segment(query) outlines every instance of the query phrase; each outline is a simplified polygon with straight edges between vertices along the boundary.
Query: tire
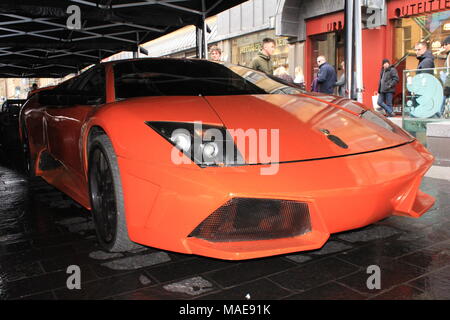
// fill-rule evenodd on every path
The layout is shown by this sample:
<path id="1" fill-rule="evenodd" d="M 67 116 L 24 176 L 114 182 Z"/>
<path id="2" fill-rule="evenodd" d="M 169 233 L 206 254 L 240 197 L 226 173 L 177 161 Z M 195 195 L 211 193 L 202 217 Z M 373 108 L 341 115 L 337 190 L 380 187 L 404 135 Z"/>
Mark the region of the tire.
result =
<path id="1" fill-rule="evenodd" d="M 92 213 L 98 240 L 103 249 L 110 252 L 124 252 L 142 247 L 129 239 L 125 215 L 123 194 L 119 169 L 117 159 L 111 142 L 106 135 L 97 135 L 90 144 L 89 155 L 89 189 Z"/>

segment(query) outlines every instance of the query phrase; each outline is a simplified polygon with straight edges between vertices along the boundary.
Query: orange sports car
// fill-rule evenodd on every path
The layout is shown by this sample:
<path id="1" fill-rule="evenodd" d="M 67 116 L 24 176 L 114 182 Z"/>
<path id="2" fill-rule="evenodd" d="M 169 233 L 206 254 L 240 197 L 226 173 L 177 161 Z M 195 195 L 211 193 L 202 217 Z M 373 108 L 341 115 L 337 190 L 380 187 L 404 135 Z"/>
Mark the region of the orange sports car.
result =
<path id="1" fill-rule="evenodd" d="M 434 158 L 416 139 L 381 115 L 354 101 L 336 96 L 308 93 L 284 81 L 244 67 L 193 59 L 161 59 L 157 58 L 115 61 L 97 65 L 58 86 L 38 92 L 27 101 L 20 114 L 20 131 L 29 173 L 43 178 L 92 212 L 99 241 L 103 248 L 113 252 L 128 250 L 140 244 L 177 252 L 234 260 L 254 258 L 321 248 L 331 234 L 365 226 L 392 215 L 419 217 L 433 205 L 435 199 L 419 190 L 422 177 L 432 164 Z"/>

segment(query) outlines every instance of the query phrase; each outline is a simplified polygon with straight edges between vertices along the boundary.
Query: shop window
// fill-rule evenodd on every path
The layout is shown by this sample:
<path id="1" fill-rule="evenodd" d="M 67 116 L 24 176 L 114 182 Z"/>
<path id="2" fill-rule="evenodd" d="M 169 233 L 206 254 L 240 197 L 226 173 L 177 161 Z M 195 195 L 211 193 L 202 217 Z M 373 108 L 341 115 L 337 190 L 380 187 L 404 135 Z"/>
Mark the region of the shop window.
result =
<path id="1" fill-rule="evenodd" d="M 414 49 L 415 44 L 420 41 L 426 41 L 429 45 L 429 49 L 433 52 L 435 67 L 439 68 L 445 66 L 446 54 L 441 52 L 442 42 L 446 37 L 450 35 L 450 11 L 447 11 L 430 14 L 399 19 L 395 21 L 394 63 L 400 76 L 401 83 L 398 87 L 394 99 L 394 111 L 401 111 L 403 104 L 402 87 L 403 89 L 403 76 L 404 70 L 416 70 L 418 63 Z M 435 70 L 435 76 L 439 77 L 439 70 Z M 412 71 L 411 74 L 416 74 Z"/>
<path id="2" fill-rule="evenodd" d="M 415 69 L 418 64 L 414 50 L 415 43 L 424 40 L 428 42 L 431 50 L 435 56 L 435 63 L 436 67 L 443 67 L 446 59 L 446 55 L 439 52 L 441 48 L 442 41 L 448 36 L 450 35 L 450 11 L 446 11 L 426 15 L 400 19 L 396 21 L 395 44 L 395 56 L 396 60 L 402 62 L 403 69 Z"/>
<path id="3" fill-rule="evenodd" d="M 403 40 L 404 48 L 412 48 L 411 30 L 411 26 L 408 26 L 403 29 Z"/>
<path id="4" fill-rule="evenodd" d="M 232 50 L 231 63 L 243 66 L 249 66 L 252 60 L 258 53 L 261 49 L 261 43 L 264 38 L 271 38 L 275 40 L 276 44 L 276 49 L 272 58 L 274 69 L 284 65 L 288 70 L 288 42 L 286 37 L 276 37 L 273 29 L 264 31 L 246 35 L 232 40 Z"/>

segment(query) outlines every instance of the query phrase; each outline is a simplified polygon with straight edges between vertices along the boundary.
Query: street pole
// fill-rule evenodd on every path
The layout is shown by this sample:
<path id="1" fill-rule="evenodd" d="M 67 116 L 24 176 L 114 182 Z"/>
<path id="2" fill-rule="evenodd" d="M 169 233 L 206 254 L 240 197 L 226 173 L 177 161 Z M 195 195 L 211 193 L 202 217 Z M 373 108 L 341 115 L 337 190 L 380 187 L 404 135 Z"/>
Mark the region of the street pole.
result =
<path id="1" fill-rule="evenodd" d="M 196 58 L 200 58 L 201 56 L 201 34 L 201 30 L 197 25 L 196 28 Z"/>
<path id="2" fill-rule="evenodd" d="M 202 57 L 203 59 L 207 59 L 208 57 L 208 52 L 207 37 L 207 33 L 206 14 L 206 4 L 205 0 L 202 0 L 202 39 L 203 53 Z"/>
<path id="3" fill-rule="evenodd" d="M 358 102 L 363 102 L 363 96 L 362 94 L 364 89 L 363 80 L 363 70 L 362 47 L 362 28 L 361 5 L 361 0 L 354 0 L 354 32 L 355 54 L 355 71 L 356 79 L 355 83 L 356 91 L 356 97 Z"/>
<path id="4" fill-rule="evenodd" d="M 205 16 L 203 16 L 203 25 L 202 36 L 203 54 L 202 58 L 205 59 L 209 58 L 208 57 L 208 53 L 207 36 L 207 26 Z"/>
<path id="5" fill-rule="evenodd" d="M 345 0 L 345 20 L 344 24 L 345 32 L 345 76 L 346 84 L 345 82 L 346 96 L 347 98 L 351 99 L 353 95 L 353 47 L 353 18 L 354 4 L 353 0 Z"/>

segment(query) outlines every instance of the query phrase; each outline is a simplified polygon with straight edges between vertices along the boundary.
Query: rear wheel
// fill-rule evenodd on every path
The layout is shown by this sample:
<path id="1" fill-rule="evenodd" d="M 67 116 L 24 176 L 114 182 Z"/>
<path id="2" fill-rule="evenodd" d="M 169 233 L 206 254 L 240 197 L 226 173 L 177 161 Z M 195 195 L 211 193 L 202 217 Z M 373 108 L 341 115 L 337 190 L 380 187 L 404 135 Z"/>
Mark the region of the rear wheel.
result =
<path id="1" fill-rule="evenodd" d="M 129 239 L 126 223 L 123 197 L 120 174 L 118 167 L 117 158 L 110 140 L 106 135 L 98 135 L 92 141 L 89 154 L 89 182 L 91 205 L 94 221 L 99 242 L 104 249 L 111 252 L 118 252 L 131 250 L 141 247 Z"/>

